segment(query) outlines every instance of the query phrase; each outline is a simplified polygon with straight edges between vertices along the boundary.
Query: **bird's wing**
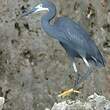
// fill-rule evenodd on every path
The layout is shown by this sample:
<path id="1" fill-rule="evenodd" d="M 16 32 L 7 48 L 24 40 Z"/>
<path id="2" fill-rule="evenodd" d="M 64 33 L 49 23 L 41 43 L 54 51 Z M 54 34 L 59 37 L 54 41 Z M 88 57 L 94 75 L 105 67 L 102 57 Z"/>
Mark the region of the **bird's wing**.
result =
<path id="1" fill-rule="evenodd" d="M 105 64 L 105 60 L 104 58 L 97 47 L 95 43 L 90 37 L 89 33 L 85 31 L 86 30 L 82 27 L 77 23 L 76 23 L 72 20 L 66 17 L 62 17 L 58 19 L 55 24 L 56 24 L 57 28 L 58 29 L 59 29 L 62 34 L 63 32 L 63 36 L 59 36 L 62 37 L 63 40 L 60 42 L 64 41 L 63 42 L 69 46 L 67 47 L 71 47 L 72 48 L 79 53 L 80 56 L 82 57 L 82 56 L 87 58 L 87 57 L 91 58 L 89 57 L 93 57 L 99 62 L 103 65 Z"/>
<path id="2" fill-rule="evenodd" d="M 83 54 L 84 54 L 84 50 L 88 51 L 86 50 L 91 51 L 87 49 L 89 48 L 87 47 L 91 44 L 88 43 L 92 42 L 90 38 L 89 39 L 89 34 L 78 24 L 74 22 L 70 19 L 65 17 L 63 17 L 59 18 L 56 22 L 57 28 L 58 29 L 63 33 L 64 33 L 64 36 L 62 36 L 65 40 L 66 38 L 65 42 L 69 43 L 67 44 L 74 48 L 79 52 Z"/>

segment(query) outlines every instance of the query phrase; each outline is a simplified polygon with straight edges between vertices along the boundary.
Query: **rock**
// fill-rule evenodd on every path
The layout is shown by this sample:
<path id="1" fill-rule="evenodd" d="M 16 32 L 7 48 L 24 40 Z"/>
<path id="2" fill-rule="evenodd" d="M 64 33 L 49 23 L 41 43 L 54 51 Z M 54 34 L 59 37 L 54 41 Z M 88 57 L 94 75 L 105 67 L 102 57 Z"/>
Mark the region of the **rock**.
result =
<path id="1" fill-rule="evenodd" d="M 46 107 L 51 108 L 56 100 L 56 97 L 60 91 L 73 87 L 74 83 L 74 74 L 73 67 L 71 70 L 69 66 L 71 64 L 67 55 L 65 51 L 57 41 L 50 36 L 45 33 L 41 27 L 41 17 L 46 12 L 42 12 L 38 14 L 33 14 L 23 18 L 19 19 L 22 13 L 26 11 L 25 9 L 29 9 L 35 5 L 40 3 L 46 0 L 0 0 L 0 96 L 5 95 L 6 102 L 3 109 L 6 110 L 44 110 Z M 80 22 L 85 29 L 92 34 L 92 37 L 96 42 L 97 45 L 100 49 L 102 53 L 105 48 L 107 53 L 104 53 L 104 56 L 108 56 L 107 60 L 108 62 L 106 68 L 96 70 L 86 82 L 85 80 L 84 86 L 81 90 L 82 96 L 78 96 L 78 98 L 87 99 L 87 97 L 95 92 L 100 93 L 110 99 L 110 60 L 108 59 L 110 56 L 110 0 L 107 0 L 106 7 L 102 7 L 100 2 L 103 0 L 49 0 L 54 2 L 58 10 L 57 13 L 57 18 L 59 14 L 60 16 L 65 15 L 72 19 L 76 22 Z M 79 69 L 82 69 L 83 62 L 77 65 L 78 66 L 80 65 Z M 90 104 L 89 106 L 87 102 L 87 107 L 90 108 Z M 76 103 L 81 103 L 80 101 Z M 108 108 L 108 106 L 105 107 Z"/>
<path id="2" fill-rule="evenodd" d="M 51 110 L 110 110 L 110 101 L 108 100 L 103 96 L 97 95 L 95 92 L 94 94 L 89 96 L 87 99 L 87 101 L 83 102 L 79 101 L 81 100 L 72 101 L 70 100 L 57 103 L 54 104 Z M 67 103 L 68 102 L 70 103 Z"/>
<path id="3" fill-rule="evenodd" d="M 5 98 L 4 97 L 0 97 L 0 110 L 1 110 L 3 109 L 3 105 L 5 101 Z"/>

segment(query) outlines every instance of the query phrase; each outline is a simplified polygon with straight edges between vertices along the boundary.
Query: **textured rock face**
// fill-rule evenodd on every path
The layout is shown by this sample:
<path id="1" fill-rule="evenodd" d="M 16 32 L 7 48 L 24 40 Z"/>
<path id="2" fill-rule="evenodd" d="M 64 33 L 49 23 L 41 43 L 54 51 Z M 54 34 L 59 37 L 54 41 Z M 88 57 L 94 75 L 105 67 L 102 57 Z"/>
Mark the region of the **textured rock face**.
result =
<path id="1" fill-rule="evenodd" d="M 70 66 L 69 68 L 70 63 L 65 51 L 59 44 L 57 41 L 50 37 L 41 29 L 40 22 L 41 15 L 40 14 L 18 19 L 20 15 L 25 9 L 25 8 L 29 8 L 35 4 L 42 2 L 39 0 L 0 0 L 0 96 L 4 96 L 6 101 L 5 100 L 4 110 L 42 110 L 46 107 L 51 107 L 57 99 L 56 98 L 59 91 L 63 89 L 73 87 L 73 82 L 74 84 L 73 77 L 74 73 L 72 70 L 70 73 Z M 90 0 L 92 1 L 84 0 L 53 0 L 57 7 L 58 11 L 58 16 L 62 15 L 66 15 L 75 20 L 80 22 L 91 34 L 96 42 L 98 46 L 103 53 L 107 60 L 107 65 L 105 69 L 101 69 L 97 71 L 87 80 L 82 89 L 81 88 L 82 93 L 79 97 L 83 99 L 89 95 L 94 92 L 100 93 L 110 98 L 110 84 L 109 86 L 110 80 L 110 55 L 109 57 L 110 51 L 110 0 Z"/>
<path id="2" fill-rule="evenodd" d="M 3 108 L 3 106 L 5 102 L 5 98 L 4 97 L 0 97 L 0 110 L 4 109 Z"/>
<path id="3" fill-rule="evenodd" d="M 55 103 L 51 110 L 109 110 L 110 108 L 110 101 L 108 100 L 103 96 L 97 95 L 95 92 L 94 94 L 88 97 L 86 102 L 82 102 L 79 100 L 73 101 L 67 100 L 69 101 L 64 101 L 59 103 Z"/>

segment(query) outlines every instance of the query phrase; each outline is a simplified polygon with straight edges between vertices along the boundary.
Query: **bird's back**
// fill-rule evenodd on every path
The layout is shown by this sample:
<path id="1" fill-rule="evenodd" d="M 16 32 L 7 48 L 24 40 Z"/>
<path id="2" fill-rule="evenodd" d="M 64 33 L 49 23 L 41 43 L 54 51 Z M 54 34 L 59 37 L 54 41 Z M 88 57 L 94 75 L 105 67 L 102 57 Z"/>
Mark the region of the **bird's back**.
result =
<path id="1" fill-rule="evenodd" d="M 70 19 L 71 18 L 65 17 L 61 17 L 57 19 L 55 23 L 55 25 L 57 28 L 57 30 L 62 31 L 63 35 L 66 35 L 64 36 L 62 36 L 62 40 L 63 38 L 64 37 L 66 39 L 65 42 L 60 41 L 60 42 L 65 49 L 66 46 L 66 48 L 70 48 L 70 50 L 68 50 L 66 49 L 67 53 L 71 53 L 72 55 L 72 50 L 74 50 L 80 55 L 78 56 L 83 56 L 83 55 L 89 60 L 91 60 L 92 59 L 93 61 L 93 57 L 97 60 L 96 65 L 102 64 L 100 65 L 105 65 L 105 60 L 97 47 L 94 41 L 90 38 L 90 34 L 87 32 L 86 32 L 84 28 L 80 26 L 81 25 L 77 23 Z"/>

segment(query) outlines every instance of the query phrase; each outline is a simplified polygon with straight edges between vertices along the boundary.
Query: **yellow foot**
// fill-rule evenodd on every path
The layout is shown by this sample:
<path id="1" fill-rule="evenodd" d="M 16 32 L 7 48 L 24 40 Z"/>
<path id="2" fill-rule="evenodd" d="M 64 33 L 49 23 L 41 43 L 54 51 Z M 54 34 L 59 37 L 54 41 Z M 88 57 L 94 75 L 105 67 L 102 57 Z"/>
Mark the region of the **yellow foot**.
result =
<path id="1" fill-rule="evenodd" d="M 76 93 L 79 94 L 81 92 L 76 90 L 75 91 L 72 87 L 71 89 L 65 91 L 59 94 L 58 97 L 64 97 L 68 96 L 72 93 Z"/>

